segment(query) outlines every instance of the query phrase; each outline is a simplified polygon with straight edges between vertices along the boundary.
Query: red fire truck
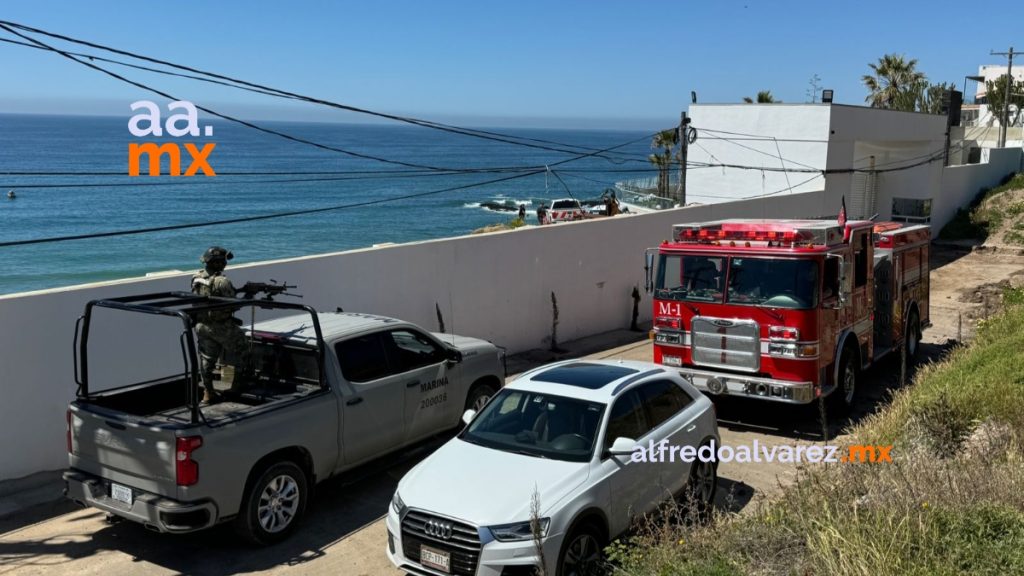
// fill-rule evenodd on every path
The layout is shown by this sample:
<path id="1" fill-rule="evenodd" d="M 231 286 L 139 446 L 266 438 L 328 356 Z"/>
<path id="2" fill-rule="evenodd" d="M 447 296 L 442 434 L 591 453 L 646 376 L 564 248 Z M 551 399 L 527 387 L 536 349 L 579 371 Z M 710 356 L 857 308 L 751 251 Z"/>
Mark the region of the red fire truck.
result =
<path id="1" fill-rule="evenodd" d="M 859 371 L 904 346 L 908 360 L 917 355 L 922 328 L 929 324 L 929 228 L 923 225 L 829 220 L 730 220 L 674 225 L 672 241 L 647 251 L 647 287 L 653 294 L 654 362 L 676 368 L 698 388 L 709 394 L 749 397 L 794 404 L 808 404 L 820 397 L 829 397 L 830 409 L 842 414 L 854 401 Z"/>

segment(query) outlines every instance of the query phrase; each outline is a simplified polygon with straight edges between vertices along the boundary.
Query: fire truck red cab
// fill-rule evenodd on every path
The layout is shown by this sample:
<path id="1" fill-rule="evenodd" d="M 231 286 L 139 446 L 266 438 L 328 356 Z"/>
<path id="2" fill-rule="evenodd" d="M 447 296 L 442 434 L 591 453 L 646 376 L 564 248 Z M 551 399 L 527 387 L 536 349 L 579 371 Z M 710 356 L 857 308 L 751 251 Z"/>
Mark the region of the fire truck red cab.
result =
<path id="1" fill-rule="evenodd" d="M 929 228 L 923 225 L 827 220 L 728 220 L 674 225 L 673 240 L 647 252 L 647 289 L 653 292 L 654 361 L 677 369 L 698 388 L 711 395 L 733 395 L 804 405 L 829 395 L 836 409 L 844 410 L 854 402 L 859 372 L 893 351 L 906 350 L 908 359 L 916 356 L 923 327 L 929 324 Z"/>

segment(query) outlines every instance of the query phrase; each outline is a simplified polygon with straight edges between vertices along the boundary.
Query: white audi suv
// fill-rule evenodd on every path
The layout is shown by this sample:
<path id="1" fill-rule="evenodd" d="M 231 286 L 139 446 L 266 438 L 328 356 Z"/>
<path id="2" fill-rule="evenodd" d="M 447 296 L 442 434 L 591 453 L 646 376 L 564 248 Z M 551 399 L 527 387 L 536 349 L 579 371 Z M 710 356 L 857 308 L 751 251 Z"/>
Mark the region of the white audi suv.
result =
<path id="1" fill-rule="evenodd" d="M 393 563 L 405 571 L 420 575 L 527 576 L 544 560 L 548 575 L 565 576 L 587 573 L 600 559 L 604 545 L 627 529 L 636 516 L 648 513 L 667 499 L 689 491 L 701 508 L 711 506 L 717 481 L 715 463 L 691 457 L 697 448 L 717 446 L 719 439 L 713 404 L 674 371 L 645 362 L 572 360 L 545 366 L 523 374 L 494 396 L 478 414 L 467 410 L 463 432 L 412 469 L 399 483 L 386 520 L 388 536 L 387 553 Z M 535 501 L 539 513 L 531 524 L 531 511 Z M 689 461 L 682 456 L 688 446 Z"/>

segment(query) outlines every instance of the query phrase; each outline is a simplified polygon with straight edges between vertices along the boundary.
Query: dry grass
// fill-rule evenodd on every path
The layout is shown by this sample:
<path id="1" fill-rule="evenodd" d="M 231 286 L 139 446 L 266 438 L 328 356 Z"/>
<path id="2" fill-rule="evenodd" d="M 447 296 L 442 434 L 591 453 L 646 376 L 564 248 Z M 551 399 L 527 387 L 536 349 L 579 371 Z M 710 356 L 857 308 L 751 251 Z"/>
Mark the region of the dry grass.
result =
<path id="1" fill-rule="evenodd" d="M 1024 204 L 1020 192 L 1024 187 L 1024 172 L 1007 177 L 1001 185 L 991 189 L 982 189 L 968 207 L 959 209 L 953 219 L 943 227 L 939 237 L 948 240 L 965 240 L 969 239 L 986 240 L 992 235 L 998 235 L 997 243 L 1011 243 L 1024 244 L 1024 227 L 1019 226 L 1019 222 L 1014 222 L 1020 214 L 1024 213 Z M 1004 224 L 1010 224 L 1003 230 Z"/>
<path id="2" fill-rule="evenodd" d="M 1012 307 L 984 323 L 972 345 L 954 350 L 945 361 L 920 369 L 914 385 L 900 391 L 886 409 L 861 423 L 852 433 L 851 443 L 894 444 L 892 464 L 839 464 L 812 468 L 784 489 L 781 497 L 742 517 L 719 513 L 706 527 L 664 520 L 646 526 L 629 541 L 610 547 L 617 572 L 630 575 L 680 576 L 693 574 L 812 575 L 894 575 L 1024 574 L 1024 369 L 1024 307 L 1012 303 L 1024 301 L 1024 293 L 1016 291 L 1003 298 Z"/>

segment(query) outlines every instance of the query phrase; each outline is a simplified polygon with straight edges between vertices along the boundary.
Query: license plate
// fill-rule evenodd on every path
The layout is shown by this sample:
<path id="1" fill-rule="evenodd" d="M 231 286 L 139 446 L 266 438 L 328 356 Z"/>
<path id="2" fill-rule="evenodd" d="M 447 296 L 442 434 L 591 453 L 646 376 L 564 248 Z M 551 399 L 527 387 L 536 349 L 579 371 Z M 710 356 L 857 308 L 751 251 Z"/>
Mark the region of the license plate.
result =
<path id="1" fill-rule="evenodd" d="M 442 571 L 446 573 L 450 573 L 450 553 L 441 551 L 425 546 L 421 546 L 420 561 L 422 565 Z"/>
<path id="2" fill-rule="evenodd" d="M 133 504 L 133 493 L 131 488 L 118 484 L 112 483 L 110 493 L 112 499 L 130 506 Z"/>
<path id="3" fill-rule="evenodd" d="M 675 356 L 663 355 L 662 359 L 662 363 L 667 366 L 677 367 L 681 367 L 682 363 L 681 361 L 681 357 Z"/>

